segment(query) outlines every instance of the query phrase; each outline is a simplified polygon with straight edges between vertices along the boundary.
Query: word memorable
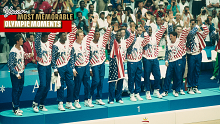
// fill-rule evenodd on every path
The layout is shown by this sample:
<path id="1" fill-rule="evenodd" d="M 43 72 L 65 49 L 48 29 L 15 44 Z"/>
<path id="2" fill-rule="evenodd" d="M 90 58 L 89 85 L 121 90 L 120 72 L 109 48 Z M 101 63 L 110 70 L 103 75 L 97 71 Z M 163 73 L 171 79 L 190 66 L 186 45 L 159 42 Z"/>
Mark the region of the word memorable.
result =
<path id="1" fill-rule="evenodd" d="M 30 20 L 34 21 L 32 20 L 41 21 L 46 21 L 61 20 L 72 20 L 74 19 L 74 15 L 72 14 L 21 14 L 17 16 L 17 20 L 24 21 L 32 21 Z"/>
<path id="2" fill-rule="evenodd" d="M 4 27 L 7 28 L 62 28 L 62 22 L 60 21 L 4 21 Z"/>
<path id="3" fill-rule="evenodd" d="M 16 14 L 15 15 L 27 13 L 27 11 L 23 10 L 13 10 L 13 6 L 11 6 L 9 10 L 8 6 L 5 6 L 3 9 L 4 13 L 5 13 L 4 17 L 6 18 L 10 15 Z"/>

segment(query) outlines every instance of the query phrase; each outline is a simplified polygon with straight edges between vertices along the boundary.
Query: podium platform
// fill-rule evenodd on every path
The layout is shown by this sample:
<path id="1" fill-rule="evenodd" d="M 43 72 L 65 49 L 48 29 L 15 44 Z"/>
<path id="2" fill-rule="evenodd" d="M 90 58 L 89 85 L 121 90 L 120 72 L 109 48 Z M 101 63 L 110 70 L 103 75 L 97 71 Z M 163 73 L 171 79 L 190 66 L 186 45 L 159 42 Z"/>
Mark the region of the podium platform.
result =
<path id="1" fill-rule="evenodd" d="M 24 111 L 23 116 L 15 116 L 12 112 L 12 110 L 8 110 L 0 112 L 0 123 L 3 124 L 15 124 L 13 123 L 20 124 L 55 124 L 62 123 L 77 122 L 81 121 L 101 119 L 108 118 L 126 116 L 144 114 L 162 112 L 185 109 L 196 108 L 210 106 L 220 105 L 220 92 L 218 88 L 212 88 L 208 89 L 201 89 L 202 94 L 188 95 L 190 94 L 182 95 L 178 97 L 174 97 L 171 92 L 170 94 L 162 99 L 159 99 L 152 96 L 152 100 L 146 100 L 145 96 L 140 96 L 144 99 L 143 101 L 131 102 L 129 97 L 123 97 L 124 105 L 116 102 L 113 104 L 108 104 L 106 99 L 102 101 L 106 103 L 106 106 L 96 105 L 94 102 L 96 101 L 92 100 L 95 107 L 91 108 L 87 107 L 84 107 L 84 102 L 80 102 L 82 109 L 70 110 L 66 109 L 66 111 L 60 111 L 57 109 L 57 105 L 46 106 L 49 111 L 45 112 L 34 113 L 31 107 L 29 108 L 20 108 Z"/>

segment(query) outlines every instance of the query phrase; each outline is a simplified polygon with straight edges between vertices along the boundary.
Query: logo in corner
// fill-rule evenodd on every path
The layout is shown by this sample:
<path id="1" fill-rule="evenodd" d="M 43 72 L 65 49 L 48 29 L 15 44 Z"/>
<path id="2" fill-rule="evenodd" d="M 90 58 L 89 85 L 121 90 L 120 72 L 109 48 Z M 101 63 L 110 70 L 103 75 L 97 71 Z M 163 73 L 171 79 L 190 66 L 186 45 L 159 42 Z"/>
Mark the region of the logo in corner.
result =
<path id="1" fill-rule="evenodd" d="M 148 118 L 144 117 L 146 118 L 143 118 L 143 122 L 142 120 L 143 124 L 149 124 Z"/>

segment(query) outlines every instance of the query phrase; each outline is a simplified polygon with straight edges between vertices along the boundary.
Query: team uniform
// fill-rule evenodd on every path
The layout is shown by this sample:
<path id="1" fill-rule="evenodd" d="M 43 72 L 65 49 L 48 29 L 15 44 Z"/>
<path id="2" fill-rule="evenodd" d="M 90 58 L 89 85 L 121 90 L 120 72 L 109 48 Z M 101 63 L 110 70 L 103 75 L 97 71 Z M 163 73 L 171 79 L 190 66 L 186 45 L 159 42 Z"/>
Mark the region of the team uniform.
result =
<path id="1" fill-rule="evenodd" d="M 185 41 L 184 40 L 184 44 L 182 48 L 182 63 L 181 66 L 182 64 L 181 68 L 182 68 L 181 74 L 182 72 L 181 81 L 180 93 L 181 95 L 185 95 L 185 94 L 183 90 L 184 86 L 183 85 L 183 79 L 185 71 L 186 61 L 186 41 Z M 173 24 L 171 23 L 169 23 L 168 28 L 168 34 L 173 31 Z M 179 37 L 177 37 L 177 41 L 179 41 Z M 173 86 L 172 89 L 174 89 Z M 186 37 L 185 39 L 186 40 Z"/>
<path id="2" fill-rule="evenodd" d="M 20 50 L 18 50 L 14 45 L 11 50 L 9 54 L 9 58 L 7 63 L 10 71 L 10 76 L 12 84 L 12 100 L 13 112 L 17 115 L 22 115 L 22 111 L 19 109 L 20 99 L 21 94 L 23 89 L 24 81 L 24 72 L 25 66 L 24 59 L 28 59 L 31 58 L 31 53 L 25 53 L 23 50 L 22 46 L 20 46 Z M 21 76 L 21 79 L 18 79 L 19 76 Z"/>
<path id="3" fill-rule="evenodd" d="M 90 58 L 90 45 L 92 41 L 95 32 L 95 28 L 91 28 L 90 32 L 86 35 L 82 41 L 82 43 L 80 44 L 76 42 L 73 43 L 73 46 L 75 51 L 75 55 L 74 59 L 75 63 L 75 69 L 77 72 L 78 73 L 76 77 L 74 77 L 75 81 L 74 96 L 75 103 L 74 101 L 74 103 L 75 107 L 80 108 L 81 108 L 80 104 L 79 103 L 79 95 L 82 81 L 84 86 L 84 91 L 85 95 L 84 96 L 85 102 L 85 106 L 88 106 L 93 107 L 93 105 L 91 105 L 91 100 L 87 100 L 90 99 L 90 83 L 89 85 L 90 79 L 90 62 L 89 64 Z"/>
<path id="4" fill-rule="evenodd" d="M 149 40 L 149 36 L 146 32 L 139 35 L 136 37 L 135 35 L 134 42 L 128 47 L 127 52 L 127 57 L 128 61 L 127 62 L 128 80 L 128 86 L 130 93 L 130 100 L 132 101 L 136 101 L 136 97 L 139 100 L 144 100 L 140 97 L 139 93 L 141 92 L 141 85 L 142 67 L 142 62 L 141 62 L 143 51 L 143 47 L 146 46 L 150 39 Z M 135 84 L 135 88 L 134 90 L 134 86 Z"/>
<path id="5" fill-rule="evenodd" d="M 194 94 L 194 92 L 198 93 L 202 93 L 199 91 L 198 90 L 198 81 L 200 69 L 202 59 L 202 55 L 201 53 L 202 49 L 204 49 L 206 45 L 204 40 L 208 34 L 209 32 L 209 31 L 206 25 L 203 24 L 202 27 L 204 31 L 198 32 L 196 31 L 200 28 L 199 27 L 198 25 L 192 29 L 189 33 L 189 34 L 187 38 L 187 42 L 186 46 L 187 52 L 188 72 L 187 78 L 188 84 L 188 93 L 190 94 Z"/>
<path id="6" fill-rule="evenodd" d="M 162 96 L 166 96 L 168 94 L 169 87 L 171 82 L 172 77 L 173 79 L 173 86 L 172 88 L 174 92 L 173 94 L 176 96 L 178 96 L 178 92 L 180 92 L 180 89 L 182 85 L 182 79 L 181 81 L 182 71 L 182 57 L 184 49 L 184 45 L 185 45 L 186 38 L 189 32 L 189 29 L 184 28 L 182 33 L 181 33 L 180 37 L 176 39 L 175 43 L 171 43 L 171 41 L 168 42 L 166 50 L 165 61 L 168 62 L 169 60 L 169 64 L 167 68 L 165 81 L 164 84 L 164 91 L 166 92 L 162 94 L 164 95 Z"/>
<path id="7" fill-rule="evenodd" d="M 118 43 L 115 38 L 115 32 L 112 32 L 110 42 L 110 48 L 111 52 L 109 64 L 109 103 L 112 104 L 114 103 L 114 98 L 116 98 L 116 102 L 124 103 L 123 102 L 121 96 L 122 94 L 122 90 L 124 74 L 123 70 L 124 70 L 123 64 L 125 59 L 126 55 L 127 48 L 131 45 L 134 40 L 134 34 L 131 34 L 129 38 L 125 40 L 121 40 L 121 43 Z M 115 95 L 115 84 L 117 81 L 117 90 Z M 118 47 L 118 49 L 115 49 L 116 44 Z M 116 61 L 118 61 L 118 64 L 116 64 Z M 117 50 L 117 54 L 116 52 Z"/>
<path id="8" fill-rule="evenodd" d="M 74 89 L 73 72 L 74 68 L 75 70 L 74 61 L 74 50 L 72 46 L 75 39 L 74 37 L 76 33 L 77 30 L 75 26 L 73 26 L 72 32 L 71 32 L 67 35 L 67 39 L 64 44 L 61 43 L 59 38 L 58 41 L 53 45 L 52 54 L 52 67 L 54 70 L 54 72 L 58 72 L 60 76 L 61 86 L 57 91 L 57 101 L 59 102 L 58 109 L 62 111 L 66 110 L 63 108 L 64 94 L 64 82 L 66 83 L 67 87 L 67 102 L 65 107 L 69 109 L 75 109 L 72 105 Z"/>
<path id="9" fill-rule="evenodd" d="M 37 67 L 39 76 L 40 84 L 39 88 L 35 96 L 34 101 L 32 106 L 34 111 L 37 112 L 38 112 L 38 108 L 37 107 L 40 102 L 39 110 L 47 111 L 44 106 L 46 101 L 47 94 L 49 90 L 50 86 L 51 78 L 51 68 L 52 50 L 53 42 L 55 38 L 56 33 L 50 33 L 50 35 L 48 37 L 48 41 L 44 43 L 41 41 L 41 37 L 42 33 L 38 33 L 36 34 L 35 47 L 37 55 L 36 59 L 38 62 Z"/>
<path id="10" fill-rule="evenodd" d="M 95 43 L 91 42 L 90 49 L 90 63 L 91 69 L 93 74 L 91 87 L 90 92 L 90 94 L 88 98 L 91 98 L 93 96 L 94 92 L 94 91 L 97 87 L 96 103 L 99 104 L 105 104 L 101 101 L 102 97 L 102 90 L 103 84 L 105 73 L 105 58 L 106 60 L 105 51 L 106 45 L 109 38 L 110 33 L 112 28 L 108 27 L 106 33 L 100 37 L 100 38 L 98 42 L 99 43 Z"/>
<path id="11" fill-rule="evenodd" d="M 143 56 L 144 75 L 144 80 L 145 88 L 147 92 L 146 93 L 146 97 L 149 101 L 150 100 L 152 99 L 150 93 L 150 77 L 151 71 L 153 75 L 155 80 L 154 81 L 154 86 L 153 86 L 155 90 L 154 91 L 154 96 L 155 94 L 158 98 L 162 98 L 162 97 L 159 93 L 158 89 L 160 89 L 160 81 L 161 75 L 160 73 L 159 62 L 157 58 L 159 51 L 159 50 L 158 46 L 161 38 L 167 27 L 167 22 L 165 22 L 165 23 L 161 28 L 160 30 L 155 33 L 153 33 L 150 37 L 150 42 L 144 47 Z M 145 24 L 145 29 L 148 33 L 149 29 L 149 20 L 146 26 Z"/>

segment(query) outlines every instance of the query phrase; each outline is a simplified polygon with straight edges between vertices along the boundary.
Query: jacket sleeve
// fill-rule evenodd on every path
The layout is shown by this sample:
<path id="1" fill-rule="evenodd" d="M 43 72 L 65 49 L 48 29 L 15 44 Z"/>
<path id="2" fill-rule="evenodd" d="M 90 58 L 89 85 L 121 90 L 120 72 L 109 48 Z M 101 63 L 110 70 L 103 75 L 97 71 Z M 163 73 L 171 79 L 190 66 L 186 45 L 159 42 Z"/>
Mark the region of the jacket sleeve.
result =
<path id="1" fill-rule="evenodd" d="M 150 41 L 150 38 L 147 32 L 145 32 L 144 35 L 144 40 L 142 42 L 141 46 L 143 47 L 147 45 Z"/>
<path id="2" fill-rule="evenodd" d="M 14 52 L 10 52 L 8 62 L 7 60 L 8 67 L 11 73 L 17 76 L 17 77 L 20 76 L 19 74 L 15 69 L 15 62 L 16 54 L 18 54 Z"/>
<path id="3" fill-rule="evenodd" d="M 70 66 L 73 71 L 75 70 L 75 50 L 73 46 L 71 52 L 70 58 L 71 56 L 70 63 L 71 65 Z"/>
<path id="4" fill-rule="evenodd" d="M 157 45 L 159 45 L 160 40 L 162 37 L 164 33 L 167 28 L 167 22 L 165 22 L 163 26 L 161 28 L 156 34 L 156 37 Z"/>
<path id="5" fill-rule="evenodd" d="M 51 65 L 54 70 L 54 72 L 58 71 L 57 68 L 56 61 L 58 57 L 58 47 L 54 45 L 53 44 L 52 51 L 52 58 Z"/>
<path id="6" fill-rule="evenodd" d="M 135 34 L 130 34 L 130 36 L 127 40 L 126 38 L 126 49 L 132 44 L 134 40 Z"/>
<path id="7" fill-rule="evenodd" d="M 107 30 L 103 36 L 102 48 L 103 46 L 105 48 L 109 38 L 111 30 L 111 27 L 108 27 Z"/>
<path id="8" fill-rule="evenodd" d="M 41 39 L 42 33 L 37 32 L 36 34 L 35 45 L 35 49 L 38 57 L 41 57 L 42 55 L 41 43 Z"/>

